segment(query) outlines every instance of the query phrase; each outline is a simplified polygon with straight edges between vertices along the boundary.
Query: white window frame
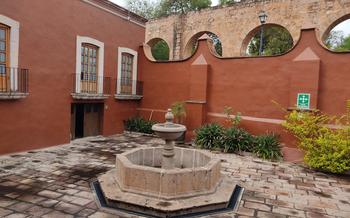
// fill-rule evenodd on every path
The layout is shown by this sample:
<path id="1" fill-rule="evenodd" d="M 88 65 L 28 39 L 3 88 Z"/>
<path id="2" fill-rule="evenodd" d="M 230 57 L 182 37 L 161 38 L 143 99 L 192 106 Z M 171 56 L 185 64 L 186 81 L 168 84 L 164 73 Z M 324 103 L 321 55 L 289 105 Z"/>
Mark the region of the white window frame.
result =
<path id="1" fill-rule="evenodd" d="M 118 47 L 118 66 L 117 85 L 117 95 L 120 95 L 121 89 L 122 64 L 122 53 L 127 53 L 133 55 L 133 70 L 132 75 L 133 73 L 132 79 L 133 77 L 132 86 L 132 95 L 136 95 L 137 75 L 137 68 L 138 56 L 138 52 L 129 48 L 123 47 Z"/>
<path id="2" fill-rule="evenodd" d="M 103 84 L 104 64 L 104 43 L 95 39 L 89 37 L 83 36 L 79 36 L 78 34 L 76 42 L 76 89 L 76 93 L 80 93 L 81 92 L 80 88 L 81 68 L 81 48 L 83 43 L 86 43 L 94 45 L 98 47 L 98 94 L 103 94 Z"/>
<path id="3" fill-rule="evenodd" d="M 8 17 L 0 14 L 0 23 L 1 23 L 10 27 L 10 39 L 9 45 L 10 43 L 10 48 L 9 55 L 10 53 L 9 66 L 11 68 L 18 68 L 19 45 L 19 32 L 20 24 L 19 22 Z M 11 90 L 16 91 L 18 87 L 17 80 L 18 75 L 14 73 L 10 73 L 11 86 Z M 12 72 L 18 72 L 16 70 Z"/>

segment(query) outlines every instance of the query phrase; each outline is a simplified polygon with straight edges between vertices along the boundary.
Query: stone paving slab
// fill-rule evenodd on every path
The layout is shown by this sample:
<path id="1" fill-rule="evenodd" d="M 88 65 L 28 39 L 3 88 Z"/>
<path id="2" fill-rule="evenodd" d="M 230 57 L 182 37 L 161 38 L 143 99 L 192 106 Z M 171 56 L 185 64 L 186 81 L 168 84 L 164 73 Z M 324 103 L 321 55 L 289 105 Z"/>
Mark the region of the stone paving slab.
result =
<path id="1" fill-rule="evenodd" d="M 127 214 L 98 208 L 90 189 L 89 182 L 101 174 L 113 168 L 115 163 L 115 154 L 121 153 L 136 147 L 153 147 L 163 143 L 160 139 L 136 134 L 126 134 L 107 137 L 91 137 L 75 140 L 69 144 L 43 149 L 9 155 L 0 156 L 0 217 L 46 217 L 50 218 L 69 217 L 137 217 Z M 299 165 L 283 162 L 270 162 L 247 156 L 240 156 L 233 154 L 212 154 L 221 159 L 223 173 L 246 189 L 238 211 L 222 214 L 211 215 L 206 217 L 284 217 L 310 217 L 314 218 L 331 217 L 350 218 L 350 177 L 333 175 L 316 172 Z"/>

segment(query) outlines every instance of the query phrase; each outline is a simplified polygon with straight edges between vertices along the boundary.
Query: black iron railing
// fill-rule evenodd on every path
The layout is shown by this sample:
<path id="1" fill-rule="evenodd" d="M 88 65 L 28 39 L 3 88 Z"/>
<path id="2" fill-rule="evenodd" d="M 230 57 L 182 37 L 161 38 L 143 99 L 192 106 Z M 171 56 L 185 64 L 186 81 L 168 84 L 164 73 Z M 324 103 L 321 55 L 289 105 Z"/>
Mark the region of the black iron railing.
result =
<path id="1" fill-rule="evenodd" d="M 143 93 L 143 82 L 141 81 L 134 80 L 127 78 L 121 78 L 120 80 L 116 80 L 116 94 L 123 95 L 140 95 L 140 97 Z"/>
<path id="2" fill-rule="evenodd" d="M 29 80 L 29 70 L 27 69 L 18 68 L 6 67 L 1 67 L 0 65 L 0 93 L 28 93 L 29 89 L 28 78 Z"/>
<path id="3" fill-rule="evenodd" d="M 73 93 L 94 94 L 100 94 L 109 95 L 110 93 L 110 88 L 111 78 L 109 77 L 97 76 L 96 74 L 92 74 L 82 73 L 80 74 L 73 74 Z M 102 85 L 101 81 L 103 81 L 102 93 L 99 92 L 100 88 L 101 84 Z M 76 87 L 79 86 L 79 88 Z"/>

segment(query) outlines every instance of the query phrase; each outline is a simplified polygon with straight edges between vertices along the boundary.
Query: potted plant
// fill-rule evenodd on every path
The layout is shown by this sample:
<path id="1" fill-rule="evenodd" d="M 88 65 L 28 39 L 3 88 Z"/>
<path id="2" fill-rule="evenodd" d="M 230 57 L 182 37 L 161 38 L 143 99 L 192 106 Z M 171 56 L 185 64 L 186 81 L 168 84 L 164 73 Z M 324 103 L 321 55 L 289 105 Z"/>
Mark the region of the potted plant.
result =
<path id="1" fill-rule="evenodd" d="M 171 109 L 174 116 L 174 122 L 176 123 L 183 124 L 184 122 L 184 118 L 186 117 L 186 113 L 185 104 L 186 103 L 178 101 L 180 102 L 175 102 L 171 105 Z M 175 143 L 179 144 L 183 144 L 185 140 L 185 133 L 187 132 L 184 132 L 179 138 L 175 140 Z"/>

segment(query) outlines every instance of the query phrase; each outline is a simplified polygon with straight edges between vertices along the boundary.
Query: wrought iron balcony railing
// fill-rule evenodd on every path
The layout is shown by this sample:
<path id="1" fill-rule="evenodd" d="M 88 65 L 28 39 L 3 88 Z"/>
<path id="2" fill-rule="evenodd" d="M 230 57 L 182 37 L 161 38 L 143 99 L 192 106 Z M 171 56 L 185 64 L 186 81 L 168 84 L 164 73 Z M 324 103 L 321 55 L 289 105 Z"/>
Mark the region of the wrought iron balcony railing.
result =
<path id="1" fill-rule="evenodd" d="M 107 98 L 110 94 L 110 86 L 111 78 L 109 77 L 98 76 L 95 74 L 80 73 L 82 74 L 73 74 L 73 90 L 72 94 L 73 98 L 78 99 L 103 99 Z"/>
<path id="2" fill-rule="evenodd" d="M 29 91 L 29 70 L 27 69 L 8 67 L 1 67 L 0 65 L 0 99 L 16 99 L 23 98 L 27 96 Z"/>
<path id="3" fill-rule="evenodd" d="M 142 98 L 143 92 L 143 83 L 142 81 L 132 80 L 128 78 L 122 78 L 118 80 L 116 80 L 116 91 L 115 98 L 118 99 L 133 99 L 138 100 Z"/>

